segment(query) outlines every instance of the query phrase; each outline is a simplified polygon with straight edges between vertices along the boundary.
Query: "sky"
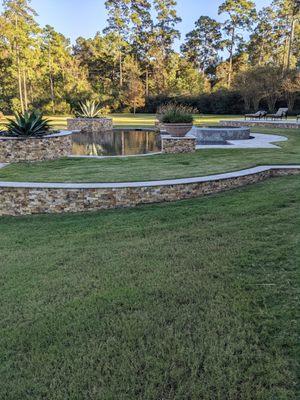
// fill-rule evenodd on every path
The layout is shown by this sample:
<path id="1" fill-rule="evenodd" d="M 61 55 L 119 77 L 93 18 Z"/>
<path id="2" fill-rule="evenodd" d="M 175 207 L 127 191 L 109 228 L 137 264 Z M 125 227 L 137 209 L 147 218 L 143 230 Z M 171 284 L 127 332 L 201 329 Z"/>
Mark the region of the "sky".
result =
<path id="1" fill-rule="evenodd" d="M 106 23 L 106 13 L 104 4 L 105 0 L 33 0 L 30 2 L 39 15 L 37 19 L 42 26 L 48 24 L 54 27 L 58 32 L 62 33 L 74 43 L 77 37 L 81 36 L 86 37 L 93 37 L 97 31 L 102 31 Z M 208 15 L 216 19 L 221 20 L 218 14 L 218 8 L 223 0 L 177 0 L 178 6 L 178 14 L 183 20 L 179 27 L 183 39 L 186 33 L 193 29 L 194 23 L 201 15 Z M 271 0 L 255 0 L 258 10 L 264 6 L 270 4 Z M 0 6 L 0 11 L 2 10 L 2 6 Z"/>

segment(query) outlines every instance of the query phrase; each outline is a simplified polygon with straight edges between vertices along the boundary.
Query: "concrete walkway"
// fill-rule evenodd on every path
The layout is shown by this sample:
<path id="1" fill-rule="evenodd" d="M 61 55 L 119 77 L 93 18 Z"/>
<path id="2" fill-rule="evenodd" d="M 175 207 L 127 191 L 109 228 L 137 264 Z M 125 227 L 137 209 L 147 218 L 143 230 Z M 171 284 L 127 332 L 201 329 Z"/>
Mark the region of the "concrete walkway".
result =
<path id="1" fill-rule="evenodd" d="M 235 149 L 239 148 L 243 149 L 250 148 L 281 148 L 273 143 L 279 142 L 283 142 L 288 140 L 288 138 L 284 136 L 265 134 L 251 133 L 252 139 L 246 140 L 241 140 L 227 141 L 228 144 L 224 145 L 205 145 L 201 144 L 196 146 L 196 150 L 217 149 Z"/>

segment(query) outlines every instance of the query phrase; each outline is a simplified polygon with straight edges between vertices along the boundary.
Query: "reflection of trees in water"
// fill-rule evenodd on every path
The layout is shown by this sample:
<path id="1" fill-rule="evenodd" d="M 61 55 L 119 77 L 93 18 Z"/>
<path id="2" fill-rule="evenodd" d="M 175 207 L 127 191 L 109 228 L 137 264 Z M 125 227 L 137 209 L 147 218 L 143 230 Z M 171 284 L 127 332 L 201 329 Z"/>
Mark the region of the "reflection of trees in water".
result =
<path id="1" fill-rule="evenodd" d="M 120 131 L 112 131 L 100 133 L 79 133 L 73 135 L 73 155 L 125 155 L 144 154 L 150 152 L 160 151 L 160 142 L 158 136 L 155 132 L 139 131 L 131 131 L 124 130 Z"/>

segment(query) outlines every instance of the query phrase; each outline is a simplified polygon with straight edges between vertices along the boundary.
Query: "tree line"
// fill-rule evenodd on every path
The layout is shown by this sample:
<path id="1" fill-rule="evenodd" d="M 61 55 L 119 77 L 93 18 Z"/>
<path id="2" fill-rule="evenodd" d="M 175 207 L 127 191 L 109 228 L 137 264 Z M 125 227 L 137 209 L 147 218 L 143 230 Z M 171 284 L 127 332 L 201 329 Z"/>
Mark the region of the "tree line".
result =
<path id="1" fill-rule="evenodd" d="M 0 110 L 6 113 L 31 109 L 39 109 L 48 114 L 66 114 L 75 109 L 78 102 L 87 99 L 99 101 L 107 111 L 152 111 L 162 101 L 169 99 L 192 103 L 202 111 L 218 112 L 213 105 L 216 100 L 227 102 L 226 112 L 236 112 L 237 104 L 243 98 L 243 110 L 257 109 L 263 101 L 271 111 L 279 101 L 286 101 L 290 109 L 294 109 L 300 90 L 300 0 L 274 0 L 258 13 L 252 0 L 226 0 L 219 6 L 219 13 L 222 23 L 207 16 L 199 16 L 192 30 L 182 40 L 179 52 L 173 46 L 180 37 L 179 25 L 181 19 L 176 10 L 177 0 L 105 0 L 108 18 L 106 28 L 91 38 L 79 37 L 74 45 L 63 35 L 50 26 L 41 27 L 36 20 L 37 15 L 29 0 L 3 0 L 3 11 L 0 16 Z"/>

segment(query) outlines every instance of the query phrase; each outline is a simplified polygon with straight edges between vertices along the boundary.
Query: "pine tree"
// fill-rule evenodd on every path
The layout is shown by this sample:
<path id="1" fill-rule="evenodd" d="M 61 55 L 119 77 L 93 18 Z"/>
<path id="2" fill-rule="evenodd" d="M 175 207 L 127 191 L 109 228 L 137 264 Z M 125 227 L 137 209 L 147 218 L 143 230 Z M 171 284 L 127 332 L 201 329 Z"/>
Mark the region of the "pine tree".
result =
<path id="1" fill-rule="evenodd" d="M 195 29 L 194 29 L 186 35 L 186 41 L 181 47 L 182 53 L 186 56 L 189 61 L 193 62 L 203 75 L 208 69 L 216 65 L 219 59 L 218 52 L 223 46 L 221 30 L 221 24 L 207 16 L 202 16 L 195 22 Z"/>
<path id="2" fill-rule="evenodd" d="M 36 61 L 36 55 L 38 44 L 37 36 L 39 32 L 39 28 L 35 20 L 37 13 L 29 6 L 29 0 L 4 0 L 3 5 L 4 11 L 2 16 L 4 21 L 5 27 L 4 36 L 1 36 L 10 55 L 12 70 L 17 82 L 20 109 L 23 112 L 28 109 L 28 77 L 30 70 L 34 65 Z"/>
<path id="3" fill-rule="evenodd" d="M 181 18 L 177 16 L 176 6 L 178 2 L 175 0 L 154 0 L 154 6 L 157 13 L 157 23 L 155 26 L 155 39 L 157 44 L 161 49 L 165 58 L 169 56 L 172 51 L 172 46 L 175 40 L 180 38 L 180 32 L 176 27 L 179 22 L 181 22 Z"/>
<path id="4" fill-rule="evenodd" d="M 242 37 L 239 32 L 241 30 L 250 30 L 256 18 L 256 14 L 255 3 L 251 0 L 225 0 L 219 8 L 219 14 L 227 14 L 228 18 L 224 24 L 224 30 L 228 38 L 227 42 L 227 46 L 229 53 L 229 66 L 227 84 L 228 88 L 232 87 L 231 86 L 232 80 L 232 74 L 233 58 L 236 47 L 241 43 Z"/>

